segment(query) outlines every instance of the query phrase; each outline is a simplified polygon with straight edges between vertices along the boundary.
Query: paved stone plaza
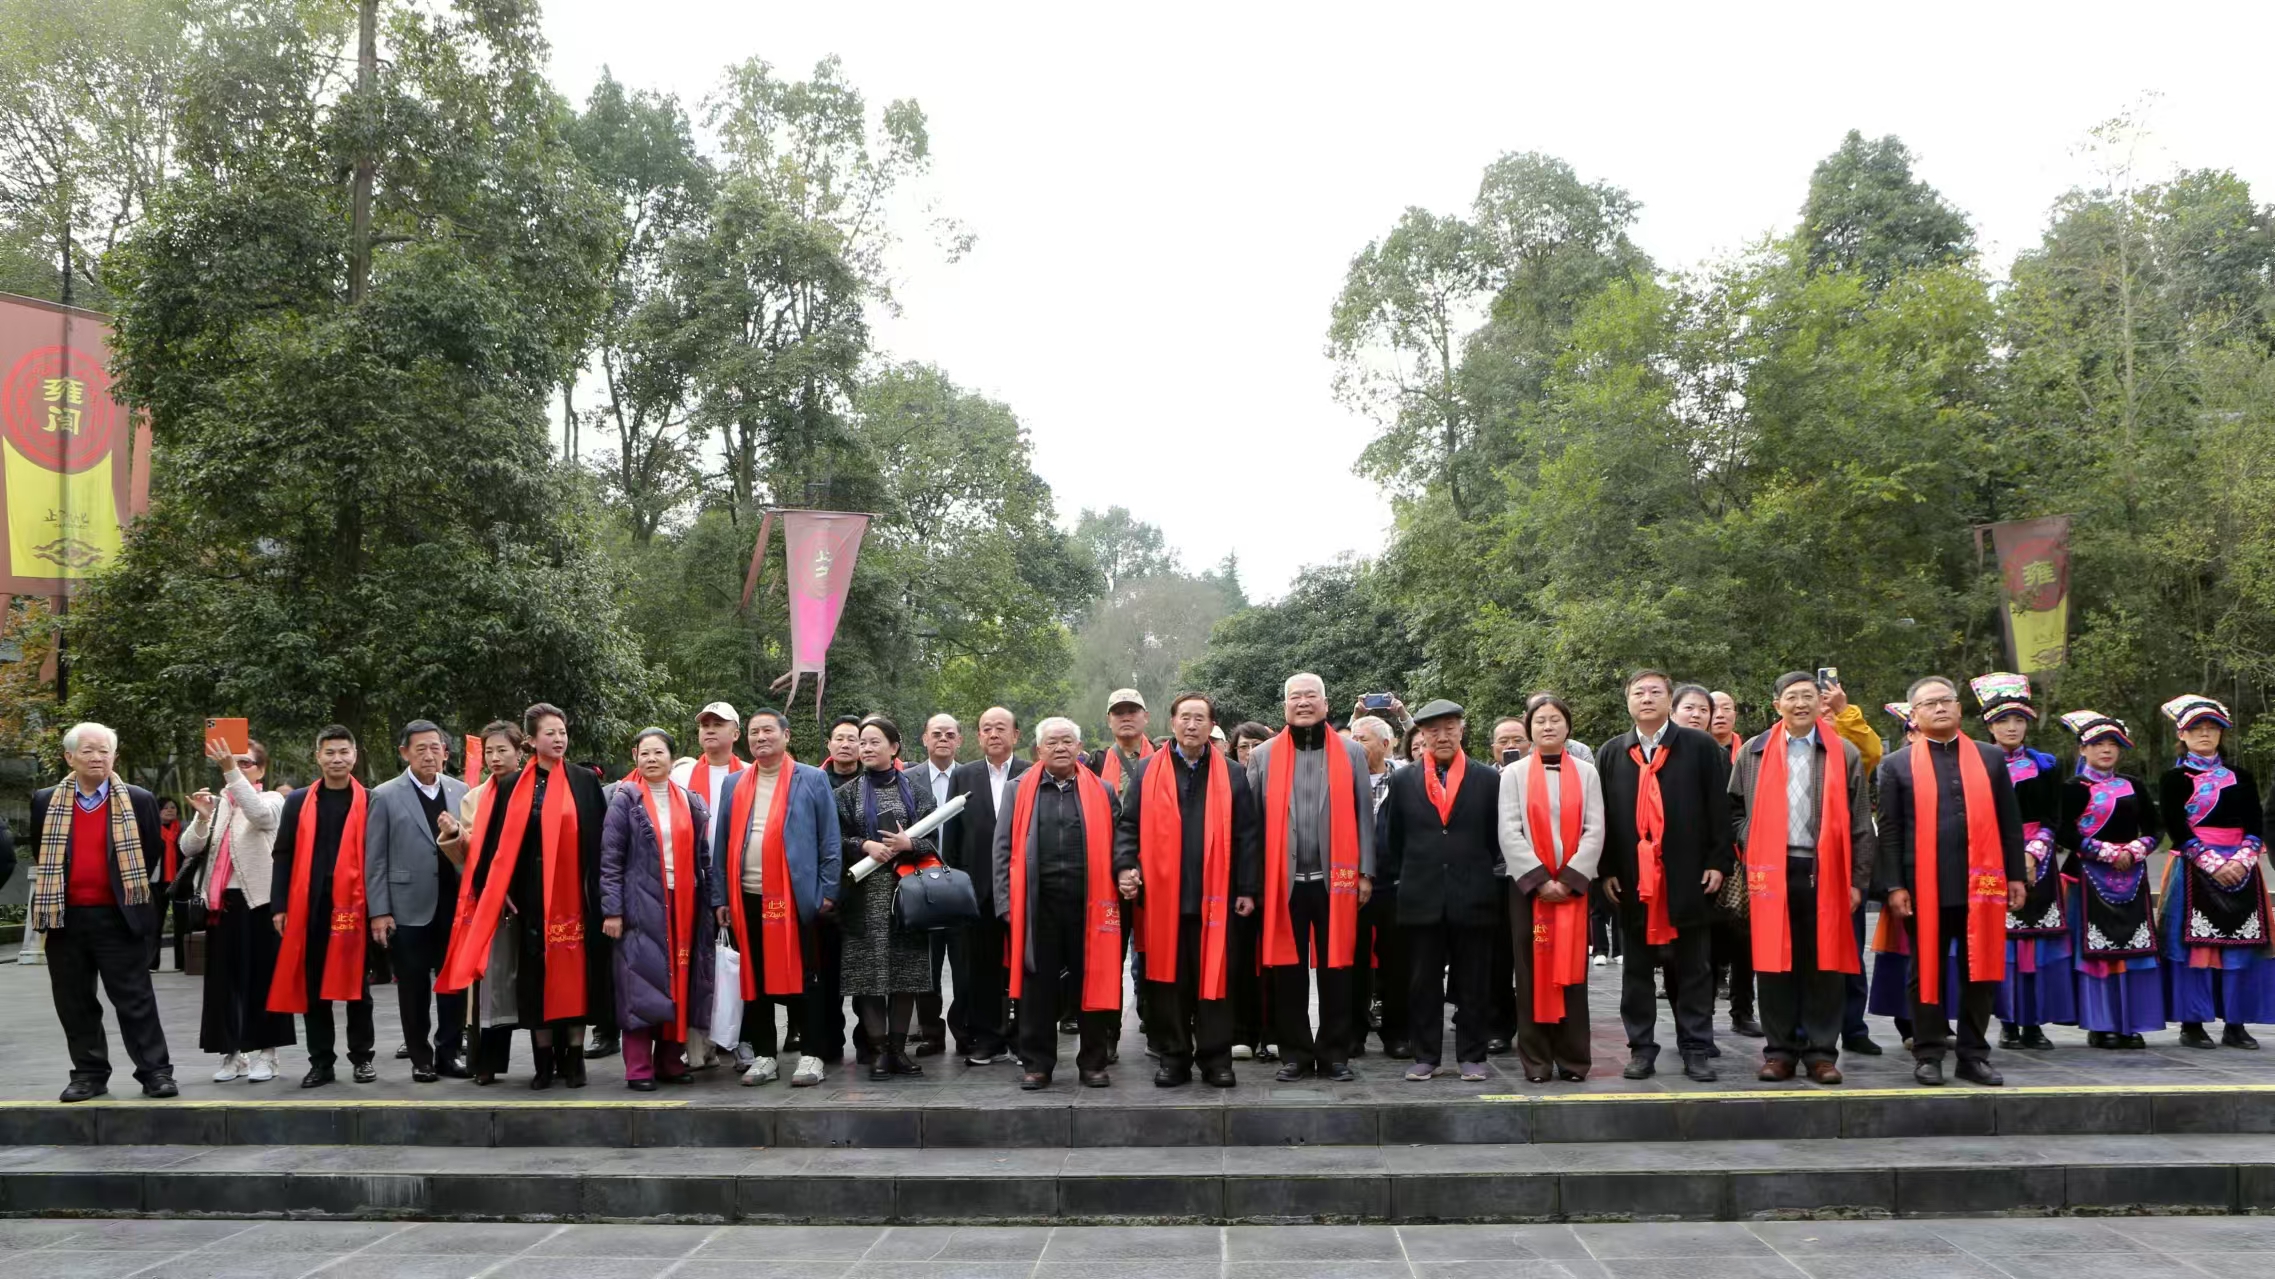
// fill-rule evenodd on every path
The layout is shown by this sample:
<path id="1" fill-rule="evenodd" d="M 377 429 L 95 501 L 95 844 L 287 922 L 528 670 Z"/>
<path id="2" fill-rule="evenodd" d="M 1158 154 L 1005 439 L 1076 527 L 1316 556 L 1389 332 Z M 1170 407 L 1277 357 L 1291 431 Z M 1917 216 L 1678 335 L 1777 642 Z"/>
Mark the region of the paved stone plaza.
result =
<path id="1" fill-rule="evenodd" d="M 2148 1218 L 2108 1220 L 1952 1220 L 1562 1226 L 937 1228 L 599 1226 L 188 1221 L 0 1221 L 0 1263 L 13 1275 L 51 1279 L 288 1279 L 646 1279 L 1297 1279 L 1718 1279 L 1760 1276 L 1827 1279 L 2148 1279 L 2215 1276 L 2261 1279 L 2275 1270 L 2275 1221 L 2231 1218 Z"/>

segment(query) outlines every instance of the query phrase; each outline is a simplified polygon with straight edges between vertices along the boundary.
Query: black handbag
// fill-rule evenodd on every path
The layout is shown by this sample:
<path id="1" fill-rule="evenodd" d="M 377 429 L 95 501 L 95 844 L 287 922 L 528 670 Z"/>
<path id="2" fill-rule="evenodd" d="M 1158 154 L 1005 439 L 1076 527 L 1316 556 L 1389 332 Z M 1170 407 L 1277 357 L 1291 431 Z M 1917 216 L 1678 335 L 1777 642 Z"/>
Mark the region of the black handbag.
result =
<path id="1" fill-rule="evenodd" d="M 938 932 L 976 922 L 981 918 L 974 885 L 966 872 L 946 865 L 933 864 L 901 877 L 896 887 L 894 918 L 897 927 L 903 932 Z"/>

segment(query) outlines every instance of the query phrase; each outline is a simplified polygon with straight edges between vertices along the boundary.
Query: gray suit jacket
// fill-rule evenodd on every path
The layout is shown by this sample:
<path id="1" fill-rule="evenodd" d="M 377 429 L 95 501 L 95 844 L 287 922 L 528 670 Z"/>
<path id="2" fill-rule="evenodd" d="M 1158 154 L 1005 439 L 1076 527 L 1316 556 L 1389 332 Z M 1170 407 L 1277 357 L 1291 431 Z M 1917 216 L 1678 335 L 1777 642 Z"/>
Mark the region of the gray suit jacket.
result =
<path id="1" fill-rule="evenodd" d="M 1372 796 L 1372 783 L 1364 748 L 1329 728 L 1325 748 L 1343 750 L 1350 764 L 1353 784 L 1348 800 L 1353 805 L 1361 860 L 1360 874 L 1370 879 L 1375 875 L 1377 822 Z M 1270 758 L 1281 739 L 1276 736 L 1254 748 L 1247 766 L 1251 791 L 1261 809 L 1267 804 Z M 1295 868 L 1292 838 L 1283 852 L 1291 877 Z M 1317 815 L 1323 833 L 1329 816 L 1323 811 Z M 1270 814 L 1266 811 L 1262 819 L 1269 830 Z M 1344 802 L 1336 797 L 1328 796 L 1327 803 Z M 1272 850 L 1267 846 L 1265 852 L 1268 857 Z"/>
<path id="2" fill-rule="evenodd" d="M 406 771 L 369 791 L 365 841 L 365 874 L 369 917 L 391 915 L 399 926 L 421 927 L 434 921 L 440 896 L 435 832 L 427 821 L 412 776 Z M 439 775 L 444 810 L 456 816 L 468 789 L 462 780 L 445 772 Z"/>

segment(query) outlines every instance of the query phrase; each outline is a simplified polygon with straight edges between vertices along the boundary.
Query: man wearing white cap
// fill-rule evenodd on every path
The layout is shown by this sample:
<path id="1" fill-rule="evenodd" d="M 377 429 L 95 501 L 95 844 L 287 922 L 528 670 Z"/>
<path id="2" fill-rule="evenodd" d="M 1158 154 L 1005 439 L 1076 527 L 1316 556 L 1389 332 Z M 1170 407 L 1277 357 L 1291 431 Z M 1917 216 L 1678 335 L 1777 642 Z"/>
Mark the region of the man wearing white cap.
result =
<path id="1" fill-rule="evenodd" d="M 1112 743 L 1106 748 L 1091 755 L 1087 763 L 1113 793 L 1121 807 L 1130 804 L 1129 785 L 1138 772 L 1137 763 L 1153 754 L 1154 748 L 1148 733 L 1150 714 L 1142 694 L 1132 687 L 1114 690 L 1108 697 L 1107 716 Z M 1133 908 L 1124 910 L 1124 958 L 1126 963 L 1139 911 Z M 1141 1028 L 1145 1025 L 1150 1000 L 1145 981 L 1137 982 L 1137 1007 Z M 1072 1017 L 1061 1028 L 1063 1033 L 1075 1033 Z M 1118 1009 L 1113 1033 L 1118 1043 L 1120 1026 Z M 1077 1006 L 1071 996 L 1060 1006 L 1071 1009 Z"/>
<path id="2" fill-rule="evenodd" d="M 697 715 L 697 740 L 702 753 L 694 762 L 674 766 L 672 780 L 703 799 L 710 811 L 717 812 L 718 799 L 726 779 L 750 766 L 734 753 L 734 745 L 743 732 L 743 722 L 733 705 L 721 700 L 705 705 Z"/>

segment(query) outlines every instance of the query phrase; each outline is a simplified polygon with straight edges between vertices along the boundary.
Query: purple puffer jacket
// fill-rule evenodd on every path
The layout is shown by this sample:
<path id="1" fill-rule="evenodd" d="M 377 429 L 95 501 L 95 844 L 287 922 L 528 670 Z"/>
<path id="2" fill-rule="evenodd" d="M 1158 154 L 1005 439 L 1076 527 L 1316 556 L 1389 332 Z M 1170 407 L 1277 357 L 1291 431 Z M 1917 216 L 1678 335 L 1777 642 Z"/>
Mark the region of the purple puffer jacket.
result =
<path id="1" fill-rule="evenodd" d="M 603 829 L 600 881 L 601 916 L 624 918 L 623 936 L 613 947 L 616 1011 L 620 1025 L 628 1030 L 670 1025 L 675 1021 L 677 991 L 670 989 L 666 951 L 667 920 L 659 838 L 643 803 L 642 780 L 636 778 L 615 787 Z M 693 821 L 696 911 L 687 975 L 688 1021 L 691 1029 L 708 1028 L 713 994 L 713 951 L 716 929 L 710 902 L 709 814 L 703 799 L 687 795 Z"/>

